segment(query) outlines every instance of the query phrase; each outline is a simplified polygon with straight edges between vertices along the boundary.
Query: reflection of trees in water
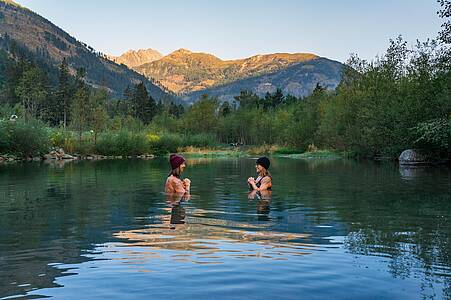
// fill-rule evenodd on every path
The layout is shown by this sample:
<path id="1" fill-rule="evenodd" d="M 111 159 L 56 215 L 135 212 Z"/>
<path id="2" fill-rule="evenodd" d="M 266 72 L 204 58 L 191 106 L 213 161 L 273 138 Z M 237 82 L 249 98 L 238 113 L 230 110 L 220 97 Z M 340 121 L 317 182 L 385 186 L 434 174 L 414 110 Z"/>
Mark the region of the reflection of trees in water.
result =
<path id="1" fill-rule="evenodd" d="M 126 226 L 135 221 L 135 217 L 148 215 L 148 204 L 143 201 L 150 193 L 146 190 L 140 191 L 140 186 L 147 189 L 149 185 L 160 186 L 160 182 L 149 180 L 143 184 L 143 177 L 160 177 L 159 170 L 146 170 L 129 162 L 123 161 L 109 162 L 89 162 L 67 163 L 63 166 L 52 164 L 47 165 L 35 163 L 1 166 L 0 179 L 0 262 L 0 297 L 23 294 L 34 288 L 55 287 L 55 278 L 68 275 L 64 269 L 52 267 L 51 263 L 75 264 L 89 259 L 81 255 L 87 250 L 93 249 L 94 244 L 103 242 L 111 238 L 113 228 Z"/>
<path id="2" fill-rule="evenodd" d="M 407 199 L 386 199 L 381 203 L 375 204 L 362 200 L 358 207 L 349 207 L 347 211 L 340 211 L 339 217 L 350 224 L 350 231 L 345 240 L 345 247 L 355 254 L 380 256 L 388 258 L 388 271 L 396 278 L 417 277 L 421 273 L 422 284 L 429 287 L 440 278 L 444 285 L 443 293 L 450 296 L 451 280 L 450 268 L 451 264 L 450 255 L 451 233 L 449 225 L 450 221 L 450 209 L 448 199 L 436 199 L 425 202 L 422 196 L 411 196 Z M 351 211 L 358 212 L 359 216 L 355 217 Z"/>
<path id="3" fill-rule="evenodd" d="M 416 232 L 402 232 L 405 228 L 398 228 L 399 231 L 376 230 L 368 228 L 364 229 L 355 229 L 349 233 L 345 240 L 344 246 L 354 254 L 379 256 L 388 258 L 388 270 L 394 278 L 401 278 L 418 277 L 418 271 L 422 274 L 421 278 L 422 284 L 431 288 L 439 277 L 444 285 L 443 292 L 447 299 L 451 296 L 451 281 L 449 253 L 449 247 L 450 239 L 444 231 L 450 229 L 442 228 L 436 230 L 429 228 L 425 228 Z M 388 221 L 393 224 L 393 220 Z"/>
<path id="4" fill-rule="evenodd" d="M 280 165 L 278 171 L 282 178 L 276 178 L 287 185 L 300 187 L 291 195 L 288 191 L 283 197 L 280 190 L 278 196 L 284 198 L 285 202 L 273 200 L 272 209 L 284 210 L 297 201 L 319 213 L 310 219 L 312 224 L 336 220 L 346 224 L 348 233 L 345 242 L 345 247 L 355 254 L 381 256 L 387 258 L 389 271 L 396 278 L 418 277 L 419 272 L 425 287 L 440 279 L 444 284 L 443 294 L 447 297 L 451 297 L 451 227 L 451 196 L 449 192 L 451 185 L 451 174 L 447 168 L 417 168 L 408 172 L 399 169 L 399 165 L 390 163 L 354 162 L 333 161 L 326 163 L 292 162 Z"/>

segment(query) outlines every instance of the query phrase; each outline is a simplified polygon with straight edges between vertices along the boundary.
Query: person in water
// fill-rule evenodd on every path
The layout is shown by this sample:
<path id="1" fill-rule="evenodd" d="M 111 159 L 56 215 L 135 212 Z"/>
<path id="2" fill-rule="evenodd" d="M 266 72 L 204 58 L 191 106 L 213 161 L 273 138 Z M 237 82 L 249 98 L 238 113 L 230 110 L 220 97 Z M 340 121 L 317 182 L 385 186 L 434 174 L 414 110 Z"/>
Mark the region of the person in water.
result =
<path id="1" fill-rule="evenodd" d="M 184 157 L 180 155 L 174 154 L 170 154 L 169 162 L 171 167 L 171 171 L 166 181 L 165 188 L 166 193 L 189 194 L 191 181 L 187 178 L 181 180 L 181 175 L 186 167 L 186 161 Z"/>
<path id="2" fill-rule="evenodd" d="M 250 189 L 254 191 L 262 191 L 271 190 L 272 186 L 272 179 L 271 175 L 268 170 L 270 166 L 270 160 L 266 157 L 261 157 L 257 159 L 256 164 L 256 170 L 258 174 L 257 180 L 253 177 L 249 177 L 247 182 L 248 182 Z"/>

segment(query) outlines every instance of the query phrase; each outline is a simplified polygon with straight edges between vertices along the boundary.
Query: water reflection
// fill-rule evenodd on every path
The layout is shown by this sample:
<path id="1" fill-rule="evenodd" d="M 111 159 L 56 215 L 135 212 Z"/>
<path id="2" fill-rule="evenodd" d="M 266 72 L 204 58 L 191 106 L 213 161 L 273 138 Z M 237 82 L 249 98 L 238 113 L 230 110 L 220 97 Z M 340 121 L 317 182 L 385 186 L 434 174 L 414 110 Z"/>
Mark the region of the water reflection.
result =
<path id="1" fill-rule="evenodd" d="M 185 254 L 185 260 L 195 263 L 208 258 L 204 255 L 209 255 L 212 260 L 209 262 L 222 263 L 229 257 L 241 258 L 246 257 L 259 257 L 271 259 L 287 259 L 287 256 L 293 256 L 309 254 L 317 250 L 318 245 L 300 242 L 309 238 L 309 234 L 298 234 L 282 232 L 266 231 L 261 228 L 247 224 L 201 219 L 188 216 L 185 224 L 177 227 L 161 225 L 150 225 L 145 229 L 122 231 L 115 234 L 116 237 L 127 241 L 125 248 L 134 247 L 149 247 L 153 250 L 173 250 L 175 256 L 179 256 L 182 250 Z"/>
<path id="2" fill-rule="evenodd" d="M 253 190 L 248 193 L 248 199 L 251 200 L 257 199 L 256 204 L 256 209 L 259 221 L 269 221 L 270 219 L 269 215 L 270 213 L 270 205 L 272 197 L 272 192 L 271 190 L 267 190 L 261 191 Z"/>
<path id="3" fill-rule="evenodd" d="M 35 164 L 0 166 L 0 297 L 25 294 L 32 290 L 62 286 L 64 291 L 83 271 L 69 271 L 87 264 L 91 266 L 83 272 L 95 277 L 87 287 L 96 291 L 96 272 L 106 272 L 113 282 L 123 282 L 123 274 L 109 265 L 116 260 L 142 270 L 158 270 L 160 279 L 170 281 L 172 275 L 167 272 L 168 260 L 174 268 L 180 267 L 179 263 L 225 265 L 230 271 L 215 285 L 203 287 L 206 293 L 222 286 L 223 280 L 233 280 L 242 268 L 230 262 L 236 259 L 248 264 L 246 271 L 253 278 L 258 278 L 261 258 L 266 258 L 264 266 L 287 260 L 287 264 L 265 269 L 268 280 L 276 282 L 282 278 L 294 283 L 300 274 L 311 275 L 309 286 L 335 284 L 330 291 L 338 298 L 346 299 L 347 295 L 337 296 L 338 285 L 348 291 L 365 290 L 376 298 L 393 296 L 394 289 L 389 288 L 392 281 L 398 280 L 396 284 L 411 287 L 400 291 L 397 298 L 414 298 L 431 295 L 433 299 L 450 297 L 451 235 L 451 173 L 448 169 L 426 168 L 419 172 L 401 171 L 397 165 L 342 161 L 308 162 L 274 158 L 273 174 L 278 180 L 278 190 L 272 193 L 248 194 L 242 184 L 255 161 L 249 159 L 209 160 L 197 159 L 187 171 L 187 176 L 193 178 L 192 199 L 161 194 L 162 181 L 167 174 L 167 161 L 108 161 L 68 163 L 62 166 Z M 296 297 L 300 289 L 313 298 L 321 293 L 296 286 L 296 291 L 289 296 Z M 276 270 L 287 267 L 292 268 L 280 275 Z M 65 284 L 60 283 L 62 277 L 74 273 L 78 275 L 66 277 Z M 247 290 L 259 291 L 258 287 L 250 285 Z M 367 280 L 355 280 L 356 273 Z M 335 276 L 330 280 L 321 280 L 331 274 Z M 181 268 L 180 273 L 186 276 L 187 269 Z M 127 281 L 127 285 L 134 287 L 135 281 Z M 150 266 L 145 263 L 145 258 L 153 261 Z M 219 269 L 202 269 L 214 272 Z"/>
<path id="4" fill-rule="evenodd" d="M 183 207 L 183 202 L 187 201 L 191 198 L 191 194 L 179 193 L 168 193 L 166 194 L 167 198 L 167 201 L 166 201 L 170 209 L 170 224 L 185 224 L 186 211 Z M 171 228 L 175 229 L 175 226 L 171 227 Z"/>

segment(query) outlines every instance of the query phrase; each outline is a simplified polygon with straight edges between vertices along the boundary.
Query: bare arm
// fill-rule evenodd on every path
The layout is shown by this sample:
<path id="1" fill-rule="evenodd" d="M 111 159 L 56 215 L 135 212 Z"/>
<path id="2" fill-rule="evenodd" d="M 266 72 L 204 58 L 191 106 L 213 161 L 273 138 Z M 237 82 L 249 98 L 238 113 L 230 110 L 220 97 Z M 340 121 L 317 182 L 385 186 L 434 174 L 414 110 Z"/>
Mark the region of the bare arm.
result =
<path id="1" fill-rule="evenodd" d="M 257 187 L 255 183 L 255 181 L 252 186 L 254 190 L 261 191 L 265 191 L 272 187 L 272 181 L 270 177 L 265 177 L 261 180 L 261 184 L 260 187 Z"/>

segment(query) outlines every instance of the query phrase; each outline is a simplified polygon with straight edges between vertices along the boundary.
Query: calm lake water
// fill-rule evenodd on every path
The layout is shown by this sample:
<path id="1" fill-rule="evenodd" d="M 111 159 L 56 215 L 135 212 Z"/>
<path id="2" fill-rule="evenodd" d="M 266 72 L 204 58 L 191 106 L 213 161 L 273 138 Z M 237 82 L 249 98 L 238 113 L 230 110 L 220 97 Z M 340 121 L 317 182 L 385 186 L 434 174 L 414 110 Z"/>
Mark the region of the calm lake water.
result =
<path id="1" fill-rule="evenodd" d="M 271 170 L 275 180 L 272 195 L 256 195 L 253 200 L 248 197 L 246 179 L 254 174 L 255 159 L 190 159 L 185 175 L 192 180 L 192 198 L 186 201 L 169 198 L 162 192 L 169 165 L 166 160 L 136 161 L 132 160 L 67 163 L 63 165 L 39 163 L 0 165 L 0 299 L 53 297 L 62 299 L 316 299 L 449 299 L 451 294 L 451 172 L 449 168 L 400 169 L 397 164 L 347 161 L 305 161 L 282 158 L 272 159 Z"/>

